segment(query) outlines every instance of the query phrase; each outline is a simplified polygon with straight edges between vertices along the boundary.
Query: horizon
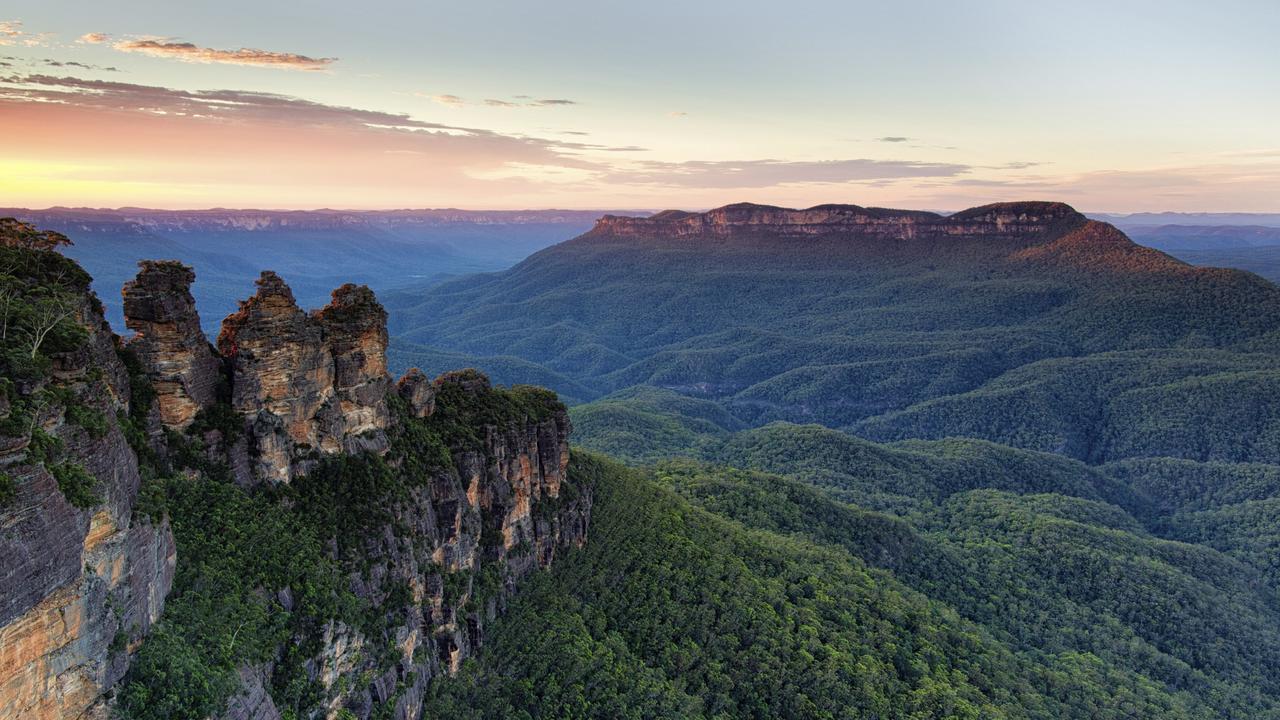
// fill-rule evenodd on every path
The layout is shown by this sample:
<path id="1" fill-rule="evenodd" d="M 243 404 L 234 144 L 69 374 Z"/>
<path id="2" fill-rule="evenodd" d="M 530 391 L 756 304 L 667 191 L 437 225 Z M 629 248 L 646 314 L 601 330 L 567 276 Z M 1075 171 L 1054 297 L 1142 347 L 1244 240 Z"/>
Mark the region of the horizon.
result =
<path id="1" fill-rule="evenodd" d="M 562 209 L 713 207 L 744 201 L 799 208 L 857 197 L 866 206 L 965 208 L 1013 198 L 1042 197 L 1103 213 L 1172 212 L 1280 213 L 1280 143 L 1270 119 L 1280 113 L 1280 98 L 1266 91 L 1280 71 L 1268 29 L 1280 23 L 1280 6 L 1243 0 L 1207 9 L 1189 1 L 1163 4 L 1158 12 L 1092 1 L 1066 9 L 1030 7 L 1007 0 L 966 6 L 932 3 L 908 7 L 815 3 L 814 13 L 782 13 L 764 3 L 684 5 L 666 0 L 636 8 L 567 3 L 551 8 L 515 6 L 498 9 L 383 2 L 358 9 L 327 2 L 298 18 L 271 3 L 192 3 L 177 9 L 149 0 L 118 6 L 61 6 L 18 0 L 0 20 L 0 201 L 7 205 L 185 210 L 200 208 L 369 211 L 411 208 Z"/>
<path id="2" fill-rule="evenodd" d="M 135 211 L 169 213 L 232 212 L 291 213 L 344 213 L 359 214 L 453 212 L 472 213 L 621 213 L 654 214 L 673 210 L 686 212 L 703 213 L 736 204 L 747 204 L 791 210 L 804 210 L 831 204 L 869 208 L 933 212 L 945 216 L 991 204 L 1012 204 L 1028 202 L 1062 202 L 1050 199 L 1005 199 L 962 208 L 944 209 L 898 205 L 871 205 L 843 202 L 791 206 L 765 202 L 727 203 L 719 206 L 648 208 L 601 207 L 572 208 L 568 207 L 514 207 L 510 208 L 488 207 L 387 207 L 383 208 L 333 207 L 253 207 L 191 206 L 175 207 L 126 205 L 111 207 L 55 205 L 42 207 L 2 207 L 4 211 L 17 210 L 33 212 L 78 211 L 101 212 L 118 212 Z M 1069 203 L 1063 203 L 1085 216 L 1103 216 L 1126 217 L 1150 215 L 1175 215 L 1192 217 L 1225 215 L 1264 216 L 1280 215 L 1280 211 L 1214 210 L 1190 211 L 1164 210 L 1144 210 L 1140 211 L 1079 209 Z"/>

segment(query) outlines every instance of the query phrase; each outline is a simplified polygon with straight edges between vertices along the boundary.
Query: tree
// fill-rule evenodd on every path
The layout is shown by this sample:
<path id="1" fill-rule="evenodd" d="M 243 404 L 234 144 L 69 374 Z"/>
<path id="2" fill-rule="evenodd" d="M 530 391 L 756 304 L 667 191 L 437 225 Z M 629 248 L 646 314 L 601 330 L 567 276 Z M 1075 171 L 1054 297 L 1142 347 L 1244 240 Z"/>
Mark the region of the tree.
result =
<path id="1" fill-rule="evenodd" d="M 0 218 L 0 246 L 32 250 L 50 251 L 62 246 L 73 245 L 72 241 L 66 236 L 58 232 L 50 230 L 39 230 L 33 225 L 10 217 Z"/>

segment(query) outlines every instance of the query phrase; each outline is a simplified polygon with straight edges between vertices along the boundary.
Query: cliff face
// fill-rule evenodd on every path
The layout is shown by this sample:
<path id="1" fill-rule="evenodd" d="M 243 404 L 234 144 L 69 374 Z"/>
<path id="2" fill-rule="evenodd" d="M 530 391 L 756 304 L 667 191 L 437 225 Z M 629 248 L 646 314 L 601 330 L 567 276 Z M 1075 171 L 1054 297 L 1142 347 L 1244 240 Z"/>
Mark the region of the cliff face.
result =
<path id="1" fill-rule="evenodd" d="M 186 388 L 223 388 L 224 398 L 182 403 L 183 412 L 162 414 L 166 427 L 199 439 L 207 459 L 227 467 L 240 485 L 295 486 L 294 508 L 305 513 L 307 500 L 328 491 L 350 504 L 337 510 L 363 518 L 358 534 L 331 538 L 328 555 L 347 572 L 350 591 L 383 619 L 378 625 L 330 620 L 318 636 L 296 637 L 294 641 L 319 648 L 305 663 L 305 677 L 321 686 L 321 704 L 329 716 L 343 708 L 364 719 L 376 710 L 401 720 L 417 717 L 429 679 L 455 670 L 483 644 L 485 625 L 495 617 L 520 578 L 552 563 L 562 550 L 585 542 L 591 502 L 589 488 L 575 488 L 566 479 L 570 425 L 564 407 L 546 391 L 495 389 L 475 370 L 449 374 L 432 381 L 415 368 L 393 385 L 386 369 L 386 315 L 369 288 L 346 285 L 334 291 L 331 304 L 309 314 L 298 307 L 288 286 L 275 273 L 263 272 L 255 294 L 223 322 L 214 362 L 204 362 L 206 344 L 187 288 L 194 276 L 184 268 L 152 262 L 126 290 L 129 326 L 139 329 L 141 369 L 157 385 L 158 406 L 198 397 Z M 239 667 L 240 690 L 227 702 L 223 718 L 269 720 L 282 716 L 271 689 L 289 669 L 270 662 Z M 331 486 L 360 482 L 366 475 L 332 477 L 335 459 L 364 457 L 371 474 L 386 473 L 402 491 L 387 491 L 369 507 L 358 506 L 359 490 Z M 186 329 L 188 341 L 161 343 L 153 339 L 178 326 Z M 295 611 L 290 595 L 276 587 L 278 611 Z"/>
<path id="2" fill-rule="evenodd" d="M 328 628 L 310 670 L 328 692 L 329 712 L 343 708 L 364 719 L 379 709 L 393 719 L 410 720 L 418 717 L 429 680 L 441 674 L 452 674 L 483 645 L 487 625 L 501 611 L 517 582 L 535 569 L 550 566 L 565 549 L 585 543 L 591 505 L 590 490 L 567 485 L 569 420 L 561 408 L 539 419 L 474 426 L 479 440 L 451 446 L 452 465 L 436 471 L 393 506 L 391 519 L 364 534 L 358 558 L 367 568 L 350 576 L 355 593 L 393 619 L 383 637 L 373 637 L 361 629 L 339 624 Z M 492 402 L 495 392 L 483 376 L 471 372 L 441 376 L 432 386 L 447 397 L 445 411 Z M 275 718 L 274 710 L 246 701 L 227 715 L 238 720 Z M 394 646 L 395 663 L 379 665 L 372 650 L 388 643 Z M 372 677 L 367 686 L 348 690 L 351 678 Z M 240 697 L 253 697 L 252 685 Z"/>
<path id="3" fill-rule="evenodd" d="M 10 387 L 2 413 L 6 431 L 0 441 L 0 472 L 12 480 L 16 492 L 10 504 L 0 504 L 0 720 L 107 717 L 102 695 L 125 674 L 132 653 L 161 612 L 174 575 L 175 543 L 167 520 L 153 520 L 139 512 L 140 475 L 137 458 L 122 431 L 116 412 L 129 413 L 130 391 L 128 374 L 116 352 L 113 336 L 86 290 L 78 299 L 75 317 L 88 336 L 74 351 L 53 354 L 50 375 L 40 380 Z M 88 476 L 90 496 L 78 496 L 60 488 Z"/>
<path id="4" fill-rule="evenodd" d="M 27 324 L 64 307 L 46 300 L 46 283 L 73 277 L 71 325 L 55 325 L 48 347 L 0 380 L 0 720 L 181 715 L 188 695 L 207 701 L 195 715 L 260 720 L 296 715 L 417 718 L 429 680 L 454 671 L 484 643 L 485 626 L 501 611 L 519 579 L 585 541 L 592 494 L 567 479 L 569 420 L 554 394 L 530 388 L 495 389 L 475 370 L 430 379 L 415 369 L 393 385 L 386 368 L 386 314 L 369 289 L 345 284 L 326 307 L 306 314 L 277 275 L 263 272 L 256 294 L 225 320 L 216 350 L 203 335 L 190 290 L 195 273 L 177 262 L 144 262 L 122 293 L 133 338 L 124 343 L 111 332 L 81 270 L 60 255 L 24 254 L 32 268 Z M 184 502 L 193 489 L 210 491 L 209 498 L 238 497 L 308 536 L 313 575 L 239 585 L 236 560 L 228 572 L 176 573 L 185 553 L 212 562 L 229 539 L 224 532 L 207 533 Z M 239 628 L 253 618 L 287 637 L 273 652 L 227 662 Z M 145 640 L 168 599 L 172 610 L 156 645 Z M 257 612 L 227 625 L 217 616 L 224 604 Z M 10 342 L 0 362 L 26 357 L 27 349 Z M 183 671 L 172 672 L 166 648 L 179 648 Z M 219 509 L 209 518 L 232 523 L 250 520 Z M 192 596 L 213 603 L 193 613 Z M 226 636 L 211 646 L 189 641 L 214 637 Z M 318 602 L 313 580 L 328 588 Z"/>
<path id="5" fill-rule="evenodd" d="M 777 237 L 804 237 L 846 235 L 906 240 L 926 237 L 1012 236 L 1034 237 L 1084 223 L 1085 218 L 1066 204 L 1047 202 L 1021 202 L 988 205 L 945 216 L 930 212 L 869 208 L 852 205 L 822 205 L 800 210 L 744 203 L 726 206 L 702 213 L 668 211 L 646 218 L 605 215 L 586 236 L 666 238 L 705 237 L 724 239 L 762 233 Z"/>
<path id="6" fill-rule="evenodd" d="M 367 337 L 361 324 L 376 323 L 380 313 L 385 328 L 385 315 L 365 288 L 372 305 L 367 318 L 356 312 L 342 314 L 355 290 L 341 289 L 330 307 L 312 317 L 298 307 L 288 286 L 274 273 L 264 272 L 258 282 L 258 292 L 225 320 L 217 343 L 230 368 L 231 404 L 236 411 L 253 418 L 250 435 L 251 451 L 257 458 L 255 474 L 271 481 L 286 482 L 305 467 L 294 462 L 297 451 L 314 448 L 326 453 L 340 452 L 349 436 L 347 428 L 369 433 L 382 432 L 386 426 L 385 401 L 376 380 L 362 376 L 365 360 L 360 344 L 363 340 L 370 355 L 382 356 L 386 346 L 385 329 L 381 338 Z M 326 314 L 356 323 L 350 327 L 336 320 L 325 321 Z M 385 363 L 376 370 L 379 378 L 385 375 Z"/>
<path id="7" fill-rule="evenodd" d="M 123 296 L 127 326 L 136 333 L 129 346 L 150 370 L 160 416 L 165 425 L 179 429 L 187 428 L 200 410 L 211 406 L 216 400 L 219 361 L 200 329 L 190 286 L 194 279 L 192 269 L 175 262 L 144 261 L 136 278 L 123 287 Z"/>

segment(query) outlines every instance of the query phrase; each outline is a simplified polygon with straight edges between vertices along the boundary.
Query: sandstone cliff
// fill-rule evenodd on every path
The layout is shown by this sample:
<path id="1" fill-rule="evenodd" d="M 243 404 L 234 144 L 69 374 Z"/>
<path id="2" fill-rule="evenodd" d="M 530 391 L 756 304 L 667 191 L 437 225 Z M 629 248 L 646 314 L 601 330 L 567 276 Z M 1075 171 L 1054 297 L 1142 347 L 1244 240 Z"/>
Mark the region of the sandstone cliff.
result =
<path id="1" fill-rule="evenodd" d="M 926 212 L 830 204 L 799 210 L 746 203 L 730 205 L 700 213 L 669 210 L 650 217 L 604 216 L 586 236 L 673 238 L 709 237 L 723 239 L 763 233 L 773 237 L 818 237 L 846 235 L 867 238 L 906 240 L 918 238 L 984 236 L 1031 239 L 1085 223 L 1086 219 L 1067 204 L 1051 202 L 1018 202 L 987 205 L 947 216 Z"/>
<path id="2" fill-rule="evenodd" d="M 485 625 L 497 615 L 519 578 L 551 563 L 564 548 L 585 543 L 591 495 L 567 481 L 569 420 L 563 407 L 550 392 L 528 388 L 508 390 L 494 388 L 475 370 L 448 374 L 432 381 L 415 368 L 393 385 L 386 369 L 386 314 L 369 288 L 345 285 L 334 291 L 331 304 L 310 313 L 299 308 L 286 282 L 274 273 L 263 272 L 255 294 L 223 322 L 214 363 L 204 361 L 207 345 L 188 293 L 192 272 L 170 263 L 146 263 L 126 291 L 128 322 L 141 333 L 130 345 L 167 347 L 167 352 L 138 352 L 142 372 L 156 385 L 158 404 L 182 402 L 183 411 L 161 415 L 170 431 L 182 431 L 164 448 L 186 472 L 227 474 L 244 486 L 278 487 L 293 511 L 305 516 L 335 510 L 352 518 L 338 529 L 326 526 L 329 558 L 346 572 L 350 592 L 368 608 L 362 616 L 326 619 L 321 631 L 297 635 L 294 642 L 314 648 L 299 669 L 279 660 L 239 667 L 239 689 L 225 705 L 224 718 L 268 720 L 282 716 L 273 688 L 300 681 L 316 685 L 319 702 L 328 715 L 344 709 L 363 719 L 375 712 L 402 720 L 416 717 L 430 678 L 454 671 L 483 644 Z M 299 612 L 288 588 L 266 588 L 277 612 Z M 147 341 L 177 326 L 186 329 L 186 343 Z M 223 388 L 223 396 L 198 395 L 187 388 Z"/>
<path id="3" fill-rule="evenodd" d="M 130 380 L 96 300 L 89 295 L 86 286 L 76 287 L 74 319 L 85 335 L 74 348 L 50 353 L 51 366 L 45 375 L 4 381 L 6 396 L 0 416 L 0 473 L 10 481 L 15 492 L 9 503 L 0 503 L 0 720 L 52 720 L 108 716 L 103 694 L 126 673 L 130 656 L 160 614 L 174 575 L 175 545 L 168 521 L 141 513 L 139 493 L 143 482 L 137 459 L 116 416 L 130 413 Z"/>
<path id="4" fill-rule="evenodd" d="M 432 381 L 415 369 L 393 384 L 386 367 L 386 314 L 369 289 L 345 284 L 319 311 L 303 312 L 281 277 L 264 271 L 255 294 L 225 321 L 216 348 L 204 337 L 190 290 L 195 273 L 177 262 L 145 262 L 123 292 L 131 339 L 123 342 L 111 332 L 80 268 L 49 252 L 36 263 L 64 263 L 75 280 L 75 332 L 58 326 L 44 364 L 0 383 L 0 720 L 176 716 L 200 706 L 193 716 L 264 720 L 293 716 L 416 719 L 430 679 L 454 671 L 484 643 L 485 627 L 502 609 L 520 579 L 586 540 L 592 493 L 567 477 L 569 421 L 563 405 L 549 392 L 531 388 L 495 388 L 477 371 L 453 372 Z M 253 512 L 279 518 L 274 527 L 306 535 L 314 565 L 242 586 L 233 544 L 277 542 L 282 533 L 244 540 L 205 524 L 253 522 Z M 231 652 L 251 643 L 236 633 L 256 626 L 273 643 L 271 652 Z M 202 499 L 229 504 L 197 517 Z M 184 556 L 199 558 L 198 570 L 181 571 Z M 168 600 L 171 612 L 148 640 Z M 241 544 L 236 551 L 254 554 L 265 546 Z"/>

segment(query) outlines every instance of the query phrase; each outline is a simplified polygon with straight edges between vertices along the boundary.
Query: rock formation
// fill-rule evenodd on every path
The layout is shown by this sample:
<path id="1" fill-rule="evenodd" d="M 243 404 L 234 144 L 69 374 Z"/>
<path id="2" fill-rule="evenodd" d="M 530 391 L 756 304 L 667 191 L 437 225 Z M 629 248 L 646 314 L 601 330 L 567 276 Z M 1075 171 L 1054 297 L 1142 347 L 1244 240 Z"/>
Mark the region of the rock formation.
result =
<path id="1" fill-rule="evenodd" d="M 117 421 L 117 411 L 129 412 L 130 395 L 128 373 L 117 354 L 99 307 L 85 291 L 77 315 L 89 338 L 77 351 L 53 356 L 53 374 L 40 386 L 11 392 L 4 406 L 4 421 L 21 406 L 31 413 L 30 424 L 5 422 L 3 427 L 24 429 L 22 437 L 0 437 L 0 472 L 13 480 L 17 493 L 10 504 L 0 504 L 0 720 L 56 720 L 85 717 L 106 718 L 109 711 L 101 697 L 127 670 L 131 654 L 160 614 L 175 573 L 175 545 L 168 521 L 150 520 L 137 511 L 141 482 L 137 459 Z M 99 502 L 76 508 L 65 497 L 48 463 L 39 461 L 33 435 L 42 433 L 61 442 L 64 449 L 56 464 L 63 472 L 71 464 L 82 468 L 96 481 L 93 491 Z M 74 421 L 70 411 L 102 418 L 102 426 L 87 427 Z"/>
<path id="2" fill-rule="evenodd" d="M 822 205 L 800 210 L 745 203 L 730 205 L 701 213 L 670 210 L 648 217 L 604 216 L 587 236 L 682 238 L 704 236 L 723 239 L 765 232 L 774 237 L 808 237 L 841 235 L 906 240 L 923 237 L 1003 236 L 1029 238 L 1083 223 L 1087 220 L 1067 204 L 1051 202 L 994 203 L 947 216 L 931 212 L 869 208 L 852 205 Z"/>
<path id="3" fill-rule="evenodd" d="M 156 394 L 160 416 L 166 426 L 185 430 L 199 411 L 215 403 L 220 362 L 202 333 L 190 287 L 196 276 L 190 268 L 174 261 L 142 261 L 137 277 L 122 288 L 127 327 L 137 334 L 128 344 L 147 369 Z"/>
<path id="4" fill-rule="evenodd" d="M 567 479 L 569 421 L 563 405 L 545 390 L 492 388 L 485 376 L 473 370 L 447 374 L 433 382 L 415 368 L 393 385 L 386 367 L 386 314 L 369 288 L 344 284 L 326 307 L 306 314 L 280 276 L 264 271 L 255 294 L 224 322 L 216 350 L 205 340 L 189 289 L 195 274 L 177 262 L 142 262 L 137 278 L 123 288 L 128 326 L 137 333 L 121 352 L 86 287 L 80 314 L 90 340 L 76 351 L 55 356 L 45 384 L 20 388 L 0 382 L 0 428 L 27 427 L 9 416 L 34 405 L 31 423 L 65 444 L 65 456 L 97 479 L 97 497 L 73 507 L 46 457 L 33 456 L 32 433 L 0 435 L 0 473 L 18 479 L 16 500 L 0 504 L 0 720 L 109 717 L 110 693 L 161 612 L 179 562 L 168 519 L 150 520 L 139 500 L 144 474 L 185 473 L 191 482 L 218 482 L 202 473 L 226 470 L 243 486 L 306 481 L 327 456 L 345 453 L 397 477 L 399 490 L 379 498 L 357 543 L 326 551 L 345 574 L 352 593 L 387 618 L 373 630 L 329 620 L 320 633 L 291 641 L 319 649 L 305 661 L 305 675 L 323 689 L 320 711 L 416 720 L 430 679 L 454 671 L 484 643 L 484 627 L 501 610 L 518 580 L 586 539 L 592 494 Z M 274 663 L 239 667 L 240 686 L 219 716 L 231 720 L 276 720 L 284 715 L 273 699 Z M 296 609 L 287 588 L 261 588 L 285 613 Z M 45 385 L 58 388 L 58 404 L 35 404 Z M 154 403 L 129 406 L 147 382 L 154 390 Z M 84 417 L 101 415 L 105 431 Z M 139 452 L 147 456 L 146 473 L 140 472 Z"/>
<path id="5" fill-rule="evenodd" d="M 224 320 L 217 344 L 230 370 L 231 406 L 247 418 L 258 477 L 285 483 L 308 466 L 293 462 L 299 451 L 316 450 L 323 453 L 385 448 L 385 433 L 389 417 L 384 399 L 389 386 L 385 358 L 387 342 L 386 314 L 369 289 L 348 284 L 335 291 L 330 305 L 310 315 L 298 307 L 289 288 L 279 276 L 267 270 L 259 278 L 257 294 L 242 303 L 238 311 Z"/>
<path id="6" fill-rule="evenodd" d="M 567 490 L 568 436 L 571 426 L 562 407 L 540 420 L 479 427 L 480 444 L 450 447 L 454 465 L 434 475 L 393 508 L 394 523 L 372 533 L 360 559 L 371 566 L 353 581 L 359 594 L 400 620 L 390 631 L 401 661 L 390 669 L 375 668 L 367 651 L 386 640 L 366 637 L 346 626 L 329 627 L 312 669 L 326 688 L 338 690 L 340 678 L 379 673 L 367 688 L 333 695 L 329 709 L 345 708 L 360 718 L 367 718 L 377 706 L 390 706 L 392 719 L 416 719 L 429 681 L 441 673 L 453 673 L 483 645 L 486 625 L 499 613 L 515 583 L 534 569 L 550 566 L 564 549 L 585 543 L 591 507 L 590 489 Z M 473 371 L 443 375 L 432 385 L 460 406 L 493 404 L 495 393 L 484 376 Z M 411 588 L 411 597 L 397 601 L 390 598 L 396 586 Z M 271 713 L 235 714 L 236 720 L 267 720 Z M 484 588 L 483 576 L 498 585 Z M 248 684 L 244 696 L 253 696 L 253 684 Z M 394 531 L 394 526 L 408 528 L 408 533 Z"/>
<path id="7" fill-rule="evenodd" d="M 419 418 L 428 417 L 434 412 L 435 402 L 435 391 L 431 380 L 417 368 L 412 368 L 397 382 L 396 389 L 399 396 L 405 401 L 413 415 Z"/>

